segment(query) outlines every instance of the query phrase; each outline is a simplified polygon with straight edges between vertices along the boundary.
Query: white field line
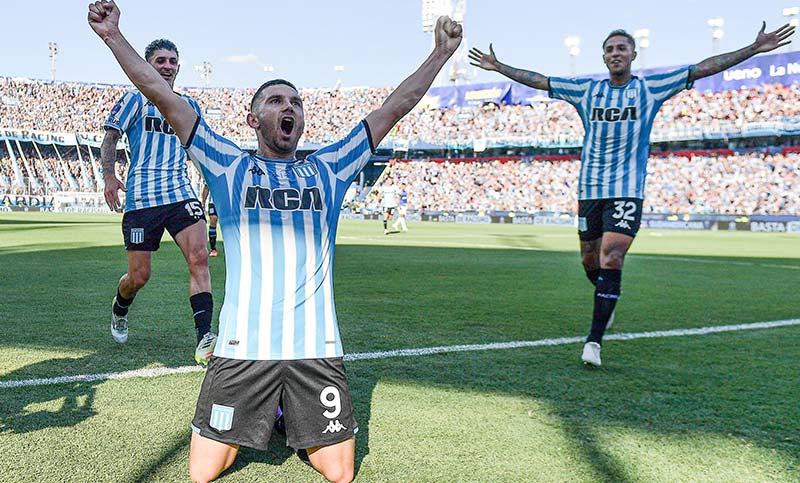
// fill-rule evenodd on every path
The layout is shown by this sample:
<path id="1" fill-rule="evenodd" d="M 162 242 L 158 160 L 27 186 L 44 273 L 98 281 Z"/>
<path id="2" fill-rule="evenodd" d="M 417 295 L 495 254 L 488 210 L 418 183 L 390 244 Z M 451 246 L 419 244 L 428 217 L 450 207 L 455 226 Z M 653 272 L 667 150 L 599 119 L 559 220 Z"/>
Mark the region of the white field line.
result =
<path id="1" fill-rule="evenodd" d="M 480 344 L 445 346 L 349 354 L 344 356 L 344 361 L 353 361 L 402 357 L 414 357 L 437 354 L 489 350 L 500 350 L 527 347 L 558 346 L 585 342 L 583 337 L 568 337 L 536 340 L 532 341 L 518 341 Z M 154 377 L 203 371 L 200 366 L 184 366 L 173 368 L 164 368 L 142 369 L 113 373 L 107 373 L 21 380 L 0 381 L 0 389 L 48 385 L 79 382 L 87 382 L 118 379 Z M 645 332 L 610 334 L 603 338 L 606 340 L 628 341 L 626 340 L 689 336 L 783 327 L 800 325 L 800 319 L 785 320 L 744 324 Z"/>

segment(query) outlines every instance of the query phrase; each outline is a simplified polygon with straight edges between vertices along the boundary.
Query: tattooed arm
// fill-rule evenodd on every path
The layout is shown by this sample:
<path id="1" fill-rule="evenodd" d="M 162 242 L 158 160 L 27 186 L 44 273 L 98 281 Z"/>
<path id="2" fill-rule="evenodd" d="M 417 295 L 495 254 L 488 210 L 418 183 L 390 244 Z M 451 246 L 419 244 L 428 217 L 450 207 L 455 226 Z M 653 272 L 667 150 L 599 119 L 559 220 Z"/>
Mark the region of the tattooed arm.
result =
<path id="1" fill-rule="evenodd" d="M 472 65 L 491 71 L 496 71 L 513 80 L 533 88 L 544 90 L 549 90 L 549 81 L 548 77 L 536 72 L 515 68 L 502 63 L 498 60 L 490 43 L 488 55 L 476 48 L 472 48 L 468 54 Z"/>
<path id="2" fill-rule="evenodd" d="M 787 39 L 794 33 L 795 27 L 786 24 L 774 31 L 769 33 L 765 33 L 766 23 L 764 22 L 761 29 L 757 35 L 756 40 L 751 44 L 739 50 L 710 57 L 697 64 L 692 68 L 690 76 L 690 81 L 692 81 L 713 75 L 736 65 L 756 54 L 770 51 L 790 43 Z"/>

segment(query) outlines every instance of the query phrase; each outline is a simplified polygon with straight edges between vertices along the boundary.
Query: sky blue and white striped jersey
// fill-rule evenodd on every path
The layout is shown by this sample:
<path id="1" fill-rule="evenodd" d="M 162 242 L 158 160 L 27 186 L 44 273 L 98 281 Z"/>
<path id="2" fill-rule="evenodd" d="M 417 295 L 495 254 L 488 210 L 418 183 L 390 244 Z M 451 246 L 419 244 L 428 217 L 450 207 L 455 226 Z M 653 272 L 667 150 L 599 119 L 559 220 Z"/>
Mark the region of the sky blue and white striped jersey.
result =
<path id="1" fill-rule="evenodd" d="M 366 122 L 362 121 L 343 139 L 310 155 L 304 160 L 273 160 L 250 154 L 214 132 L 200 117 L 187 147 L 189 156 L 202 172 L 214 200 L 225 242 L 226 281 L 224 302 L 220 313 L 219 336 L 214 355 L 219 357 L 254 360 L 284 360 L 341 357 L 343 353 L 334 303 L 332 271 L 335 239 L 341 207 L 345 194 L 356 176 L 369 160 L 374 149 Z"/>
<path id="2" fill-rule="evenodd" d="M 581 119 L 585 130 L 579 186 L 579 200 L 619 198 L 632 198 L 643 199 L 647 164 L 649 153 L 649 139 L 654 119 L 662 104 L 671 97 L 683 90 L 692 87 L 689 81 L 690 67 L 640 78 L 635 76 L 624 86 L 612 86 L 608 80 L 550 78 L 550 97 L 564 100 L 575 106 Z"/>
<path id="3" fill-rule="evenodd" d="M 174 203 L 198 197 L 192 188 L 187 171 L 187 158 L 179 139 L 157 108 L 138 91 L 127 91 L 114 106 L 104 126 L 107 129 L 115 129 L 127 135 L 130 149 L 130 163 L 126 185 L 126 190 L 125 212 Z M 181 95 L 200 116 L 201 112 L 199 105 L 190 97 Z"/>

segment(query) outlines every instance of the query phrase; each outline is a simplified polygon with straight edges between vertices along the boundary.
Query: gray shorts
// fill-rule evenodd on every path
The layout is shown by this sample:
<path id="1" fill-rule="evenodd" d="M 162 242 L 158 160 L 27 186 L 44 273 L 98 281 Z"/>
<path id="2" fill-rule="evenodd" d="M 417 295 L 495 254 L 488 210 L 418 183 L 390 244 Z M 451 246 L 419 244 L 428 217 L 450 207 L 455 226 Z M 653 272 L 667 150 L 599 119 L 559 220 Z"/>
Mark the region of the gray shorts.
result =
<path id="1" fill-rule="evenodd" d="M 276 361 L 240 360 L 213 357 L 209 363 L 198 400 L 192 426 L 193 430 L 203 436 L 216 441 L 266 450 L 272 432 L 277 406 L 281 405 L 285 420 L 288 445 L 295 449 L 305 449 L 334 444 L 352 438 L 357 430 L 342 358 Z"/>

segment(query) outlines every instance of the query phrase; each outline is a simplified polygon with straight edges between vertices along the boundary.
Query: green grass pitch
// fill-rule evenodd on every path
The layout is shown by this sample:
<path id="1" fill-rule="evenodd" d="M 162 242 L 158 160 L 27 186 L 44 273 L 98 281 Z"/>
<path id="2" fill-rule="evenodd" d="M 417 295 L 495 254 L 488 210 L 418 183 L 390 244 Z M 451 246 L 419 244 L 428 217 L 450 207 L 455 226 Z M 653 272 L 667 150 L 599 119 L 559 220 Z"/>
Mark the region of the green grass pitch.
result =
<path id="1" fill-rule="evenodd" d="M 606 342 L 602 368 L 588 371 L 579 364 L 581 343 L 351 361 L 346 365 L 359 426 L 356 460 L 358 482 L 800 482 L 800 324 L 779 328 Z M 379 222 L 342 221 L 336 250 L 335 289 L 342 336 L 347 354 L 392 350 L 585 336 L 589 326 L 593 291 L 580 266 L 577 236 L 573 229 L 504 225 L 410 224 L 410 232 L 385 236 Z M 188 297 L 188 272 L 179 250 L 166 236 L 153 260 L 153 276 L 131 307 L 129 343 L 117 346 L 109 335 L 109 311 L 117 280 L 127 268 L 118 215 L 69 215 L 19 213 L 0 216 L 0 382 L 191 365 L 194 340 Z M 156 377 L 84 381 L 27 387 L 0 387 L 0 482 L 188 482 L 189 426 L 203 372 Z M 800 235 L 642 230 L 627 260 L 613 334 L 663 331 L 800 318 Z M 221 482 L 319 482 L 323 479 L 291 454 L 282 438 L 274 435 L 268 452 L 244 450 Z M 210 259 L 217 312 L 223 299 L 224 259 Z"/>

